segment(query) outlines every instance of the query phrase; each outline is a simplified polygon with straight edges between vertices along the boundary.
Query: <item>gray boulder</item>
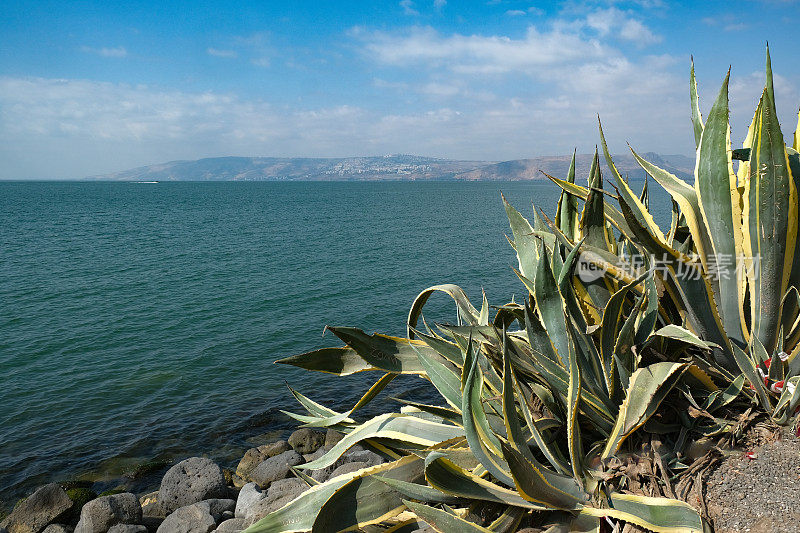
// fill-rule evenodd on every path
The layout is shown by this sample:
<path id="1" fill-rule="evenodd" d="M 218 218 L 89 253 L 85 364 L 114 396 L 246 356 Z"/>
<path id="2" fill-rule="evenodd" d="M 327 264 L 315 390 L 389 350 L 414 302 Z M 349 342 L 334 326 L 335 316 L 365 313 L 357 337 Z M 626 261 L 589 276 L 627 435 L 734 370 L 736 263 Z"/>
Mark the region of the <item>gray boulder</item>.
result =
<path id="1" fill-rule="evenodd" d="M 50 524 L 44 529 L 42 533 L 72 533 L 73 528 L 69 526 L 61 524 Z M 3 531 L 4 530 L 0 530 L 0 533 Z"/>
<path id="2" fill-rule="evenodd" d="M 328 429 L 325 436 L 324 446 L 328 447 L 332 447 L 344 438 L 344 434 L 332 429 Z"/>
<path id="3" fill-rule="evenodd" d="M 252 482 L 244 486 L 239 493 L 235 508 L 235 518 L 245 518 L 248 514 L 249 509 L 261 500 L 267 497 L 266 493 L 260 491 L 257 484 Z"/>
<path id="4" fill-rule="evenodd" d="M 142 516 L 142 510 L 139 501 L 135 495 L 130 493 L 121 493 L 97 498 L 85 504 L 81 511 L 80 519 L 74 533 L 105 533 L 113 526 L 117 524 L 136 524 L 141 522 Z"/>
<path id="5" fill-rule="evenodd" d="M 201 502 L 182 507 L 176 510 L 165 519 L 157 529 L 157 533 L 209 533 L 216 528 L 216 522 L 211 514 L 210 506 L 208 502 Z"/>
<path id="6" fill-rule="evenodd" d="M 73 503 L 64 490 L 56 482 L 41 487 L 14 508 L 12 512 L 0 523 L 0 528 L 5 529 L 10 533 L 39 533 L 60 516 L 72 508 Z"/>
<path id="7" fill-rule="evenodd" d="M 275 481 L 269 486 L 266 497 L 275 499 L 281 497 L 289 495 L 293 496 L 294 499 L 310 487 L 302 480 L 297 478 L 289 478 Z"/>
<path id="8" fill-rule="evenodd" d="M 233 518 L 223 522 L 217 527 L 216 532 L 221 533 L 238 533 L 246 529 L 249 525 L 247 521 L 243 518 Z"/>
<path id="9" fill-rule="evenodd" d="M 168 514 L 180 508 L 205 500 L 215 498 L 224 498 L 228 495 L 228 491 L 223 473 L 219 466 L 209 459 L 198 457 L 193 457 L 180 462 L 169 469 L 163 479 L 159 490 L 158 501 L 164 514 Z"/>
<path id="10" fill-rule="evenodd" d="M 287 441 L 282 440 L 276 442 L 249 449 L 239 463 L 236 470 L 236 475 L 246 480 L 249 479 L 250 472 L 263 461 L 267 459 L 281 454 L 291 449 Z"/>
<path id="11" fill-rule="evenodd" d="M 247 515 L 245 517 L 249 524 L 252 524 L 263 518 L 272 512 L 279 509 L 290 502 L 295 498 L 291 495 L 286 495 L 275 498 L 267 498 L 260 500 L 248 509 Z"/>
<path id="12" fill-rule="evenodd" d="M 384 459 L 378 454 L 369 450 L 362 450 L 358 451 L 350 452 L 344 455 L 346 462 L 363 462 L 368 464 L 371 466 L 375 466 L 384 463 Z"/>
<path id="13" fill-rule="evenodd" d="M 231 499 L 210 499 L 203 502 L 209 504 L 209 512 L 218 524 L 221 521 L 224 515 L 226 519 L 230 516 L 225 516 L 228 512 L 232 518 L 236 505 L 236 501 Z"/>
<path id="14" fill-rule="evenodd" d="M 118 524 L 111 527 L 108 531 L 108 533 L 147 533 L 147 528 L 143 525 L 122 524 Z"/>
<path id="15" fill-rule="evenodd" d="M 325 444 L 325 434 L 308 428 L 301 428 L 292 433 L 288 440 L 289 445 L 297 452 L 300 454 L 307 454 L 312 453 Z"/>
<path id="16" fill-rule="evenodd" d="M 298 465 L 303 462 L 302 456 L 294 450 L 291 450 L 270 458 L 262 462 L 251 472 L 250 477 L 256 483 L 263 488 L 267 487 L 273 481 L 286 478 L 291 471 L 290 467 Z"/>
<path id="17" fill-rule="evenodd" d="M 332 479 L 336 477 L 344 474 L 348 474 L 364 468 L 370 467 L 371 465 L 365 462 L 348 462 L 336 468 L 330 475 L 328 479 Z"/>

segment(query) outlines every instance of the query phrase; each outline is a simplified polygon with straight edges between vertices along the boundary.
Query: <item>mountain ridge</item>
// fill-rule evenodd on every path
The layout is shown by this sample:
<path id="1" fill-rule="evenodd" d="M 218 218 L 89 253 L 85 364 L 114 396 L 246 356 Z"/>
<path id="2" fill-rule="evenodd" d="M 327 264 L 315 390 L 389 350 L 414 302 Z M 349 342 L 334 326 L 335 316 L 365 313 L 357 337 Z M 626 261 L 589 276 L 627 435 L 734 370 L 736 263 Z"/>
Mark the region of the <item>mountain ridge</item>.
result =
<path id="1" fill-rule="evenodd" d="M 543 156 L 505 161 L 456 160 L 400 154 L 382 156 L 331 158 L 293 157 L 295 158 L 229 156 L 165 162 L 86 178 L 90 180 L 125 181 L 388 181 L 393 180 L 416 181 L 454 180 L 461 181 L 510 181 L 547 179 L 543 172 L 558 177 L 566 176 L 571 156 Z M 661 155 L 650 152 L 642 155 L 645 159 L 680 177 L 692 175 L 694 163 L 690 158 L 680 155 Z M 645 178 L 645 173 L 631 155 L 622 154 L 613 156 L 619 172 L 633 179 Z M 576 177 L 587 178 L 593 154 L 576 154 Z M 601 170 L 608 174 L 608 169 L 601 157 Z"/>

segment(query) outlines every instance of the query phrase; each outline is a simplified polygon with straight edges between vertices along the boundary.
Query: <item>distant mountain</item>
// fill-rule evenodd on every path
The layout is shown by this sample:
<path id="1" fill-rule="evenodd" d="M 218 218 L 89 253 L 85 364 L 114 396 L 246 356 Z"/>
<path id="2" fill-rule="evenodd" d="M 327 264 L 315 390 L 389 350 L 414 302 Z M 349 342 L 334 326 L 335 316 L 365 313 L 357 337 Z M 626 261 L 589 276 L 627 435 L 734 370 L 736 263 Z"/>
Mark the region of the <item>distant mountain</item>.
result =
<path id="1" fill-rule="evenodd" d="M 507 161 L 488 165 L 456 175 L 454 179 L 479 181 L 490 180 L 526 180 L 547 179 L 542 172 L 555 177 L 564 178 L 568 172 L 571 156 L 544 156 L 535 158 Z M 680 177 L 690 177 L 693 173 L 694 161 L 686 156 L 678 155 L 661 155 L 650 152 L 641 155 L 644 159 Z M 623 176 L 627 174 L 630 179 L 644 179 L 645 172 L 631 155 L 623 154 L 612 156 L 616 167 Z M 576 159 L 576 177 L 582 179 L 587 178 L 590 170 L 593 154 L 577 154 Z M 601 171 L 604 175 L 608 175 L 609 169 L 601 155 Z"/>
<path id="2" fill-rule="evenodd" d="M 451 160 L 407 155 L 390 155 L 372 157 L 330 158 L 217 157 L 188 161 L 176 161 L 92 177 L 88 179 L 126 181 L 370 181 L 403 180 L 452 180 L 473 181 L 496 180 L 537 180 L 546 179 L 542 172 L 558 177 L 566 177 L 571 156 L 548 156 L 500 162 Z M 681 155 L 661 155 L 646 152 L 643 158 L 683 178 L 693 174 L 694 160 Z M 613 160 L 621 173 L 633 179 L 644 178 L 645 173 L 630 155 L 616 155 Z M 592 155 L 580 153 L 576 159 L 576 175 L 582 179 L 588 176 Z M 604 162 L 601 170 L 608 172 Z"/>
<path id="3" fill-rule="evenodd" d="M 261 157 L 228 157 L 208 158 L 191 161 L 177 161 L 142 167 L 106 175 L 94 176 L 89 179 L 135 181 L 331 181 L 421 180 L 452 179 L 455 175 L 487 165 L 486 161 L 459 161 L 408 155 L 390 155 L 388 156 L 341 158 L 283 158 Z"/>

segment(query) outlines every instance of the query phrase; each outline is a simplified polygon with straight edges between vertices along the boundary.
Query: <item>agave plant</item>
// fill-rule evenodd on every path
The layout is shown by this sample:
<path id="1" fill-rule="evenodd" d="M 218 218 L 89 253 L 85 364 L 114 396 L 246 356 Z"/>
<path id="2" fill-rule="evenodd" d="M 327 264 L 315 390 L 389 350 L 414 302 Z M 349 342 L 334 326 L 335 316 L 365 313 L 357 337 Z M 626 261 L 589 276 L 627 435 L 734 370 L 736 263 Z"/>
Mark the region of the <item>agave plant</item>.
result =
<path id="1" fill-rule="evenodd" d="M 553 221 L 535 211 L 531 222 L 505 202 L 519 265 L 518 276 L 529 292 L 525 301 L 498 306 L 492 317 L 485 296 L 479 311 L 457 285 L 430 286 L 415 299 L 408 317 L 406 338 L 367 333 L 355 328 L 328 328 L 345 346 L 313 351 L 278 361 L 306 369 L 341 375 L 375 371 L 382 375 L 352 408 L 340 413 L 292 390 L 306 414 L 287 413 L 308 427 L 335 428 L 346 436 L 321 457 L 295 470 L 311 486 L 302 495 L 250 527 L 249 532 L 340 531 L 411 531 L 429 525 L 438 531 L 514 531 L 524 523 L 552 526 L 553 530 L 600 531 L 602 521 L 623 522 L 658 532 L 700 532 L 707 526 L 696 509 L 675 497 L 670 474 L 687 467 L 681 448 L 690 437 L 720 435 L 731 427 L 723 410 L 755 398 L 780 421 L 787 422 L 800 402 L 795 367 L 800 365 L 800 260 L 793 249 L 797 228 L 797 133 L 793 148 L 785 148 L 775 114 L 771 69 L 767 60 L 767 83 L 743 150 L 730 150 L 726 80 L 705 124 L 700 116 L 693 68 L 690 89 L 698 154 L 694 187 L 634 154 L 644 169 L 673 196 L 673 218 L 665 235 L 648 212 L 648 186 L 637 196 L 613 164 L 601 129 L 602 147 L 616 192 L 604 191 L 599 155 L 596 151 L 586 188 L 575 183 L 575 157 L 565 180 L 550 178 L 563 189 Z M 358 422 L 358 411 L 402 373 L 427 379 L 442 398 L 438 405 L 408 401 L 399 410 Z M 613 466 L 627 456 L 647 455 L 644 433 L 667 433 L 668 450 L 654 459 L 663 483 L 653 483 L 647 497 Z M 369 446 L 388 461 L 317 484 L 306 472 L 331 466 L 354 444 Z M 457 305 L 456 323 L 428 325 L 421 312 L 434 292 L 447 293 Z M 575 275 L 587 267 L 593 267 L 592 275 Z M 731 252 L 733 264 L 718 259 Z M 739 160 L 738 174 L 733 172 L 733 157 Z"/>
<path id="2" fill-rule="evenodd" d="M 662 267 L 656 270 L 659 287 L 665 288 L 658 313 L 668 322 L 713 345 L 713 370 L 729 381 L 743 371 L 763 408 L 774 414 L 776 420 L 786 422 L 800 403 L 800 392 L 796 388 L 800 376 L 800 247 L 795 247 L 798 225 L 798 185 L 800 178 L 799 131 L 795 132 L 793 146 L 785 146 L 775 107 L 771 62 L 767 49 L 766 83 L 742 148 L 731 149 L 728 100 L 729 71 L 704 124 L 701 116 L 693 65 L 690 74 L 690 96 L 697 153 L 693 186 L 642 158 L 632 147 L 631 152 L 643 169 L 671 195 L 673 202 L 672 224 L 665 235 L 655 223 L 643 199 L 637 197 L 615 167 L 600 127 L 603 152 L 614 182 L 619 211 L 605 199 L 605 226 L 616 230 L 632 255 L 621 261 L 612 255 L 620 247 L 610 239 L 596 238 L 582 244 L 588 261 L 611 267 L 604 283 L 630 270 L 630 260 L 638 254 L 649 256 Z M 551 179 L 564 189 L 556 222 L 562 232 L 576 241 L 574 197 L 584 199 L 588 207 L 602 187 L 597 175 L 587 187 L 580 187 L 569 180 Z M 738 171 L 734 171 L 733 161 L 738 160 Z"/>

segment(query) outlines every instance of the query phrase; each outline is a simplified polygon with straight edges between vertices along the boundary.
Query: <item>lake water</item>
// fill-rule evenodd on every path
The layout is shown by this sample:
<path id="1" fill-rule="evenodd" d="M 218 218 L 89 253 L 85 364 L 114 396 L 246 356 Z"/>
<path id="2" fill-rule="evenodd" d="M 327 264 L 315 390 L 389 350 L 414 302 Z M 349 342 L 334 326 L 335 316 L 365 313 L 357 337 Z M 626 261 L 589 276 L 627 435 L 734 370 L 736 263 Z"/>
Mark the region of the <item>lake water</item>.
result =
<path id="1" fill-rule="evenodd" d="M 206 453 L 228 466 L 262 433 L 284 431 L 292 426 L 279 409 L 299 410 L 285 387 L 285 381 L 320 402 L 339 409 L 354 403 L 368 385 L 366 375 L 338 378 L 271 364 L 278 358 L 340 343 L 331 335 L 321 336 L 325 325 L 345 325 L 402 335 L 408 308 L 420 289 L 443 282 L 459 283 L 478 307 L 482 287 L 493 305 L 526 294 L 511 269 L 517 261 L 503 234 L 508 231 L 499 191 L 528 216 L 533 200 L 551 213 L 559 193 L 548 183 L 413 183 L 46 183 L 0 182 L 0 452 L 0 499 L 8 503 L 40 482 L 72 477 L 90 471 L 113 478 L 123 466 L 144 458 L 174 458 Z M 411 378 L 394 382 L 390 395 L 428 395 L 424 382 Z M 440 296 L 428 305 L 434 319 L 454 320 L 453 304 Z"/>

